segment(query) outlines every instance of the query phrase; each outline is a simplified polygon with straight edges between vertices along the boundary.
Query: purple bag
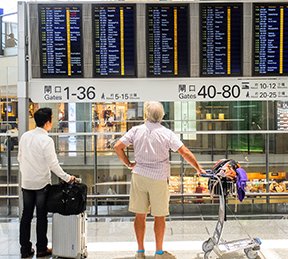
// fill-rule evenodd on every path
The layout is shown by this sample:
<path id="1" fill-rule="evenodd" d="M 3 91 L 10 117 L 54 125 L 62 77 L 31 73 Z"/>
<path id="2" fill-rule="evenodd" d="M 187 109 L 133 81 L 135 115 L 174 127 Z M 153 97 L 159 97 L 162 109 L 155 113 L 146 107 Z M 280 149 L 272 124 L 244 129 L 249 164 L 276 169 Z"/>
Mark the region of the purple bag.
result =
<path id="1" fill-rule="evenodd" d="M 238 199 L 242 202 L 245 197 L 245 191 L 246 183 L 248 180 L 247 174 L 245 170 L 242 168 L 237 168 L 236 170 L 237 176 L 236 185 L 237 187 Z"/>

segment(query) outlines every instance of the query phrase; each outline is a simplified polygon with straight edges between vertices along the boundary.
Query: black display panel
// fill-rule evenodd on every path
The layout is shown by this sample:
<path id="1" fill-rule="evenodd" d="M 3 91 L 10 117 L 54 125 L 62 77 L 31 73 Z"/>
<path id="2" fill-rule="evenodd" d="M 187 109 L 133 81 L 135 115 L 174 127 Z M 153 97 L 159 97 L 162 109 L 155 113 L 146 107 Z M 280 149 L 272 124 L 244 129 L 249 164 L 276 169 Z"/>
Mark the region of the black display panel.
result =
<path id="1" fill-rule="evenodd" d="M 288 74 L 288 46 L 287 42 L 288 38 L 288 4 L 274 4 L 254 4 L 254 42 L 253 75 L 260 76 L 279 76 Z"/>
<path id="2" fill-rule="evenodd" d="M 77 5 L 39 5 L 40 47 L 41 77 L 79 77 L 83 76 L 82 61 L 82 13 L 81 6 Z"/>
<path id="3" fill-rule="evenodd" d="M 243 9 L 242 4 L 201 4 L 200 23 L 200 43 L 201 47 L 200 56 L 200 61 L 201 67 L 200 72 L 201 76 L 242 76 L 242 22 Z"/>
<path id="4" fill-rule="evenodd" d="M 188 42 L 189 28 L 188 17 L 189 13 L 187 5 L 147 5 L 147 58 L 148 56 L 147 65 L 147 77 L 188 77 L 190 68 L 189 63 L 189 40 Z"/>
<path id="5" fill-rule="evenodd" d="M 135 5 L 93 5 L 93 23 L 94 45 L 94 77 L 136 77 L 137 73 L 136 50 L 136 38 Z"/>

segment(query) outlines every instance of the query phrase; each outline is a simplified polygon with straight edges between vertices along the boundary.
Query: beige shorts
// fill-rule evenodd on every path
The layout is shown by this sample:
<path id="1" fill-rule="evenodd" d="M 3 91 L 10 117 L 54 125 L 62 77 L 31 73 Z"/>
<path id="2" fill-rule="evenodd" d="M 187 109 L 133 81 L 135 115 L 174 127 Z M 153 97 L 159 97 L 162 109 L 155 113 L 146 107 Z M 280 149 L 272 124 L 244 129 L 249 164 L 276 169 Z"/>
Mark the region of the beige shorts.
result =
<path id="1" fill-rule="evenodd" d="M 136 213 L 145 214 L 151 212 L 151 216 L 165 216 L 169 215 L 169 200 L 170 198 L 168 184 L 167 180 L 156 180 L 146 177 L 133 173 L 132 175 L 130 192 L 129 207 L 129 211 Z"/>

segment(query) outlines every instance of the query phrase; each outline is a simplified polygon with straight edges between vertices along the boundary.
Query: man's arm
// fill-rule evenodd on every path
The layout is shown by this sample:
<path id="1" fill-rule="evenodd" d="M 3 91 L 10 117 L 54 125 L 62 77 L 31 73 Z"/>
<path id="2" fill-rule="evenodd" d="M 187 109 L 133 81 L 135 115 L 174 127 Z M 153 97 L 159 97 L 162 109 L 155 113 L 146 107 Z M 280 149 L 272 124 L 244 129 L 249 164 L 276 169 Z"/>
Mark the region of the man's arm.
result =
<path id="1" fill-rule="evenodd" d="M 204 174 L 206 173 L 204 169 L 203 169 L 197 161 L 195 157 L 191 151 L 184 145 L 183 145 L 177 150 L 182 157 L 191 165 L 197 170 L 197 174 Z"/>
<path id="2" fill-rule="evenodd" d="M 133 168 L 135 165 L 135 163 L 131 163 L 128 158 L 124 150 L 125 150 L 126 146 L 124 143 L 119 140 L 118 140 L 114 146 L 114 149 L 118 157 L 124 164 L 125 165 L 130 169 L 134 169 Z"/>

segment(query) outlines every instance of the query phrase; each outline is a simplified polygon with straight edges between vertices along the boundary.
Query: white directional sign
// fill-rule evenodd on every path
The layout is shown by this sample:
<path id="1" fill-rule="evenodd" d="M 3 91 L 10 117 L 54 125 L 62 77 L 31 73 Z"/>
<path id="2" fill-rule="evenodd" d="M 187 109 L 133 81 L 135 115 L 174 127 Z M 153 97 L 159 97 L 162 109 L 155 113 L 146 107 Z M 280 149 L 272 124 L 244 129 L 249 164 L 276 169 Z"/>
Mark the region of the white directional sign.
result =
<path id="1" fill-rule="evenodd" d="M 177 78 L 149 79 L 145 78 L 131 79 L 37 79 L 31 79 L 29 86 L 29 96 L 33 102 L 48 103 L 59 102 L 139 102 L 151 100 L 166 101 L 219 101 L 276 100 L 288 100 L 288 77 L 283 77 L 279 78 L 217 78 L 217 81 L 212 78 Z"/>

